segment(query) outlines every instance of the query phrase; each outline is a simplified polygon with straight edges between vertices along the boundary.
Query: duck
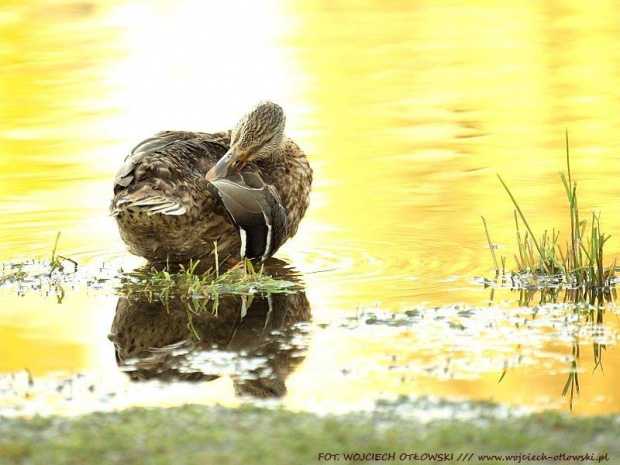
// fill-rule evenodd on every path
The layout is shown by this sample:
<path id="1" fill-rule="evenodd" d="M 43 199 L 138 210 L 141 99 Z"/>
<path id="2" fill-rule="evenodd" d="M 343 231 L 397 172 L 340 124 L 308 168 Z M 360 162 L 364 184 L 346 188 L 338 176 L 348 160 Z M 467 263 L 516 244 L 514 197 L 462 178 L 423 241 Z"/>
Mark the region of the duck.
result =
<path id="1" fill-rule="evenodd" d="M 304 152 L 296 143 L 284 134 L 286 117 L 283 108 L 274 102 L 264 101 L 256 105 L 240 119 L 232 130 L 213 133 L 181 131 L 163 131 L 141 142 L 128 154 L 115 177 L 110 213 L 116 220 L 120 235 L 131 253 L 146 258 L 149 262 L 188 263 L 193 261 L 235 263 L 245 258 L 262 262 L 273 256 L 286 241 L 295 235 L 309 205 L 313 171 Z"/>

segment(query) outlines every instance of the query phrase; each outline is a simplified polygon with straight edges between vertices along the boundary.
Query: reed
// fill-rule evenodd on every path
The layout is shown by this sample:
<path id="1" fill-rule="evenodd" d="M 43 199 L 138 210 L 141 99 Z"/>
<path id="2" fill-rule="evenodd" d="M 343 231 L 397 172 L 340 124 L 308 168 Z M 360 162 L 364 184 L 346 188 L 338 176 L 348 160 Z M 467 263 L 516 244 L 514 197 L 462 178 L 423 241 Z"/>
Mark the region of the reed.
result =
<path id="1" fill-rule="evenodd" d="M 615 277 L 616 258 L 612 259 L 608 267 L 604 267 L 604 246 L 611 236 L 604 233 L 601 226 L 601 214 L 593 211 L 589 220 L 581 219 L 578 205 L 577 182 L 572 178 L 568 134 L 566 134 L 566 154 L 567 172 L 559 173 L 569 207 L 570 234 L 564 245 L 560 240 L 560 232 L 555 228 L 545 231 L 538 239 L 518 202 L 508 186 L 498 173 L 498 178 L 513 203 L 518 254 L 514 255 L 518 275 L 533 275 L 544 283 L 563 284 L 575 288 L 580 287 L 604 289 L 612 285 Z M 486 222 L 483 218 L 486 235 L 489 243 L 496 272 L 500 272 L 490 239 Z"/>

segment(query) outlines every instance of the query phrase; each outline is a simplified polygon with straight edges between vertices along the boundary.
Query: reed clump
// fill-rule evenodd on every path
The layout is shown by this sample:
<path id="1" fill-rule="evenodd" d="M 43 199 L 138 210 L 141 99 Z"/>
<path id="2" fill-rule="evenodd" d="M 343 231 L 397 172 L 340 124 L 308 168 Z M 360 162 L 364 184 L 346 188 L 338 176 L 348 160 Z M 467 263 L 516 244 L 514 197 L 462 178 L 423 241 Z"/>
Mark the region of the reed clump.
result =
<path id="1" fill-rule="evenodd" d="M 515 208 L 514 213 L 518 253 L 514 257 L 517 268 L 513 275 L 534 277 L 539 285 L 555 286 L 562 284 L 570 288 L 577 288 L 581 287 L 602 289 L 609 288 L 614 282 L 616 267 L 616 258 L 612 259 L 607 267 L 604 266 L 604 247 L 611 236 L 604 233 L 601 226 L 601 213 L 592 212 L 589 219 L 582 219 L 578 207 L 577 182 L 573 179 L 571 171 L 568 133 L 566 139 L 566 153 L 567 173 L 559 172 L 569 206 L 570 233 L 566 241 L 560 241 L 560 232 L 556 228 L 545 230 L 541 236 L 537 238 L 524 213 L 511 191 L 498 173 L 498 178 L 509 196 Z M 485 219 L 482 218 L 497 275 L 500 271 Z M 505 272 L 505 258 L 502 256 L 502 271 Z"/>

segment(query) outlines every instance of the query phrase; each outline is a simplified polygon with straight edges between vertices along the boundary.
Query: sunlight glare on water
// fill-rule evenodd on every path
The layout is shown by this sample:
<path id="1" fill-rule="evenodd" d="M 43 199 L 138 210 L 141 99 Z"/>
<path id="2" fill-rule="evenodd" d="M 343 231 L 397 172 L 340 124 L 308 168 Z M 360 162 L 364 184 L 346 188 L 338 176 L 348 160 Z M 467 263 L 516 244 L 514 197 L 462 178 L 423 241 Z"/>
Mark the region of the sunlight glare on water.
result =
<path id="1" fill-rule="evenodd" d="M 513 316 L 504 316 L 519 298 L 515 293 L 500 293 L 496 335 L 467 327 L 470 345 L 452 346 L 454 325 L 473 321 L 482 326 L 490 292 L 471 282 L 472 277 L 493 275 L 480 215 L 487 217 L 493 240 L 512 268 L 514 225 L 512 205 L 495 174 L 505 178 L 537 231 L 555 227 L 567 232 L 567 207 L 557 171 L 565 170 L 564 133 L 569 130 L 573 176 L 578 180 L 580 205 L 585 218 L 591 210 L 602 210 L 604 230 L 614 235 L 608 245 L 608 259 L 619 252 L 620 206 L 616 199 L 620 124 L 619 5 L 605 0 L 594 5 L 568 0 L 551 4 L 536 2 L 353 2 L 319 3 L 308 0 L 252 2 L 149 1 L 33 2 L 4 2 L 0 9 L 0 252 L 1 260 L 48 257 L 57 231 L 62 231 L 59 251 L 88 267 L 106 263 L 129 270 L 142 262 L 128 255 L 108 211 L 114 173 L 127 153 L 140 140 L 166 129 L 213 131 L 231 128 L 242 113 L 259 100 L 270 99 L 282 104 L 287 113 L 287 132 L 307 153 L 315 172 L 311 207 L 296 237 L 279 254 L 303 274 L 314 323 L 328 327 L 312 333 L 304 360 L 289 377 L 286 405 L 297 410 L 320 404 L 372 402 L 382 395 L 427 394 L 565 409 L 568 401 L 560 396 L 572 348 L 555 329 L 529 333 L 532 348 L 498 386 L 507 354 L 523 349 L 512 332 Z M 113 348 L 107 337 L 117 300 L 77 287 L 59 305 L 53 296 L 17 296 L 1 289 L 4 309 L 0 315 L 0 372 L 10 373 L 27 368 L 34 375 L 96 371 L 117 375 Z M 394 312 L 421 306 L 431 309 L 458 303 L 477 306 L 472 316 L 448 315 L 453 327 L 424 319 L 406 330 L 350 328 L 350 319 L 368 307 Z M 606 377 L 581 378 L 585 399 L 574 411 L 585 414 L 620 410 L 620 399 L 612 388 L 618 372 L 616 341 L 611 335 L 607 345 Z M 195 401 L 235 403 L 234 393 L 219 379 L 205 395 L 190 394 Z M 616 335 L 619 324 L 610 317 L 602 329 Z M 591 371 L 595 361 L 584 353 L 581 370 Z M 153 402 L 169 406 L 170 396 Z"/>

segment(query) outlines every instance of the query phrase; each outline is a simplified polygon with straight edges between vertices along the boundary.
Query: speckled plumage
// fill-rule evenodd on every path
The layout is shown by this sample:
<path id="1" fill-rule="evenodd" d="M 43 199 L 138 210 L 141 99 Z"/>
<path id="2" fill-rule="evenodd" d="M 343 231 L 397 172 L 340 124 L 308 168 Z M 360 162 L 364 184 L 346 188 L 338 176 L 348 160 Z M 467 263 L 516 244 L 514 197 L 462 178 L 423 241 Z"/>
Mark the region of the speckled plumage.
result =
<path id="1" fill-rule="evenodd" d="M 242 118 L 233 131 L 210 134 L 197 132 L 166 131 L 142 142 L 132 150 L 118 172 L 114 187 L 114 197 L 110 208 L 118 223 L 120 234 L 131 252 L 155 262 L 183 263 L 199 259 L 206 263 L 213 260 L 213 244 L 217 241 L 219 260 L 238 260 L 241 256 L 241 238 L 222 202 L 208 190 L 207 174 L 222 157 L 234 150 L 242 154 L 243 166 L 252 167 L 269 187 L 277 193 L 276 197 L 284 208 L 285 219 L 279 230 L 281 238 L 268 255 L 272 255 L 282 243 L 295 234 L 308 206 L 312 177 L 312 171 L 304 154 L 294 142 L 283 135 L 284 117 L 280 107 L 264 101 Z"/>

